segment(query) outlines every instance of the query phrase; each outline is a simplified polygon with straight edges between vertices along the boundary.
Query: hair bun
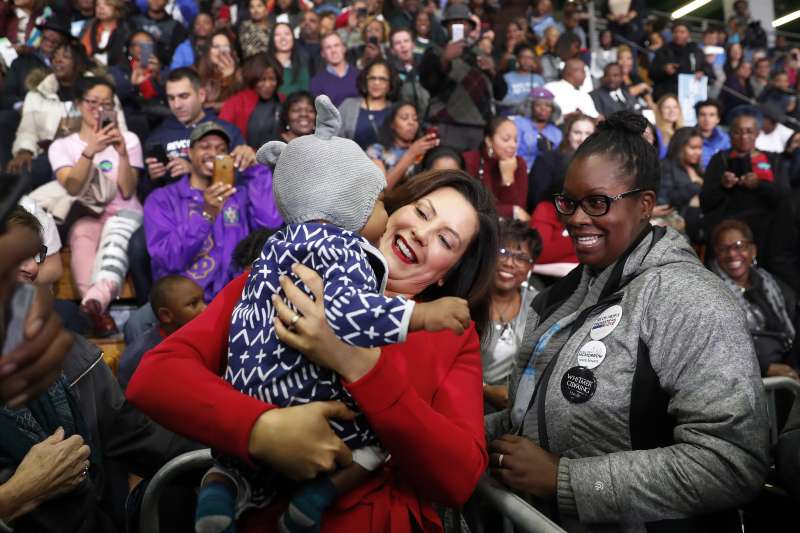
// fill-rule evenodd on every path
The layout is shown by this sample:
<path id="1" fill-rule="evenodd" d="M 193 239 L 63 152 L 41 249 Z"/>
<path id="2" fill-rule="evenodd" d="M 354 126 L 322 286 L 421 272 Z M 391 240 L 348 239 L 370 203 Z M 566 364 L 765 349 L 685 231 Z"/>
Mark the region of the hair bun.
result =
<path id="1" fill-rule="evenodd" d="M 619 111 L 612 114 L 599 124 L 598 128 L 607 131 L 614 131 L 638 135 L 642 135 L 647 127 L 648 120 L 640 114 L 630 111 Z"/>

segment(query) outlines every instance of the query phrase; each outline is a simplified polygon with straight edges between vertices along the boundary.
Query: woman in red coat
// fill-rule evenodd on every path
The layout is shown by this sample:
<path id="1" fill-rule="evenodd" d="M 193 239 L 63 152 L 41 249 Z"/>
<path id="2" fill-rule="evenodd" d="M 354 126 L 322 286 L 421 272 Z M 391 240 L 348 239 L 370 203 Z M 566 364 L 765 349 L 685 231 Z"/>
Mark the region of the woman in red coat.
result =
<path id="1" fill-rule="evenodd" d="M 467 171 L 474 177 L 480 179 L 495 196 L 497 209 L 500 216 L 525 221 L 530 220 L 530 215 L 524 208 L 527 202 L 528 178 L 524 159 L 517 154 L 517 127 L 513 121 L 505 117 L 495 117 L 486 125 L 484 141 L 479 150 L 463 153 Z"/>
<path id="2" fill-rule="evenodd" d="M 239 128 L 248 145 L 258 150 L 265 142 L 278 139 L 278 127 L 281 102 L 277 89 L 283 82 L 283 67 L 272 57 L 265 53 L 261 53 L 248 58 L 243 65 L 242 74 L 246 88 L 234 94 L 223 103 L 218 117 L 234 124 Z"/>
<path id="3" fill-rule="evenodd" d="M 339 498 L 323 517 L 322 532 L 442 531 L 433 502 L 456 507 L 467 500 L 487 465 L 483 426 L 481 361 L 478 335 L 473 325 L 462 337 L 447 331 L 409 333 L 406 342 L 377 349 L 356 348 L 339 340 L 328 326 L 323 305 L 321 278 L 311 270 L 297 266 L 295 272 L 316 295 L 314 302 L 285 279 L 281 287 L 302 316 L 297 322 L 279 311 L 283 323 L 296 322 L 293 333 L 277 322 L 275 328 L 282 341 L 318 364 L 337 371 L 391 458 L 366 484 Z M 169 337 L 143 359 L 127 390 L 130 400 L 164 426 L 247 461 L 261 463 L 294 479 L 307 479 L 351 461 L 349 449 L 332 432 L 327 419 L 352 416 L 341 403 L 321 402 L 279 409 L 241 393 L 220 377 L 226 362 L 228 332 L 232 311 L 239 299 L 246 279 L 240 276 L 224 289 L 203 314 Z M 496 259 L 497 240 L 496 213 L 486 190 L 463 172 L 443 171 L 423 174 L 387 193 L 385 201 L 390 217 L 378 247 L 387 259 L 388 273 L 387 292 L 427 300 L 449 295 L 468 299 L 474 321 L 480 327 L 488 319 L 488 296 Z M 245 516 L 240 525 L 244 531 L 273 531 L 285 500 Z"/>

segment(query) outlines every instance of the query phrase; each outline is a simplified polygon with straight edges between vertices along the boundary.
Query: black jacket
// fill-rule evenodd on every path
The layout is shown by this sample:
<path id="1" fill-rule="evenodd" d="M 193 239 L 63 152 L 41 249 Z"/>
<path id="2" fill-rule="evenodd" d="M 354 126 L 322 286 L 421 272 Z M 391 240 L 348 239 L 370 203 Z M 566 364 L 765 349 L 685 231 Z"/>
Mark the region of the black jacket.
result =
<path id="1" fill-rule="evenodd" d="M 656 52 L 650 71 L 651 78 L 655 81 L 653 98 L 657 100 L 665 94 L 678 94 L 678 74 L 692 74 L 698 71 L 704 72 L 710 79 L 714 79 L 713 69 L 706 61 L 705 56 L 696 43 L 690 42 L 683 46 L 678 46 L 673 43 L 666 44 Z M 679 67 L 676 73 L 670 76 L 665 70 L 665 66 L 671 63 L 678 63 Z"/>

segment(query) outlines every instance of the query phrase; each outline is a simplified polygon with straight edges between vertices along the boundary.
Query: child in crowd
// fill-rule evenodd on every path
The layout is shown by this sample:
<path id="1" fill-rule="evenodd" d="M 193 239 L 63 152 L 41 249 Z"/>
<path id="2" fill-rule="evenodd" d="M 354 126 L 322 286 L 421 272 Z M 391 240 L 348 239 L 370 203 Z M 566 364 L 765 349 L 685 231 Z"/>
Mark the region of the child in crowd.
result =
<path id="1" fill-rule="evenodd" d="M 259 163 L 274 165 L 273 190 L 280 212 L 288 226 L 268 239 L 259 259 L 253 264 L 239 303 L 232 314 L 226 379 L 243 392 L 281 407 L 323 400 L 343 400 L 352 410 L 356 407 L 333 371 L 315 365 L 278 340 L 273 324 L 277 313 L 269 298 L 281 295 L 279 277 L 290 274 L 293 263 L 302 263 L 316 270 L 323 278 L 326 315 L 333 330 L 344 341 L 364 348 L 404 342 L 408 331 L 452 329 L 460 334 L 470 323 L 467 301 L 449 297 L 426 303 L 383 295 L 388 273 L 385 259 L 374 244 L 385 231 L 387 218 L 381 196 L 386 184 L 385 177 L 354 141 L 333 136 L 340 126 L 340 114 L 326 95 L 316 98 L 317 122 L 315 133 L 294 139 L 288 145 L 278 141 L 269 142 L 258 151 Z M 300 487 L 280 520 L 281 531 L 317 531 L 324 511 L 338 495 L 359 485 L 387 459 L 361 414 L 351 421 L 337 421 L 333 429 L 353 451 L 354 464 Z M 276 493 L 277 475 L 269 472 L 257 472 L 224 456 L 205 477 L 198 504 L 196 530 L 201 533 L 231 531 L 233 519 L 247 508 L 267 505 Z M 409 262 L 417 260 L 412 249 L 402 240 L 395 245 Z M 303 318 L 295 314 L 291 326 Z M 302 283 L 297 285 L 311 294 Z"/>
<path id="2" fill-rule="evenodd" d="M 150 293 L 150 304 L 158 323 L 128 344 L 121 356 L 117 372 L 117 378 L 123 390 L 125 390 L 143 355 L 161 342 L 166 337 L 200 314 L 206 307 L 203 290 L 200 286 L 193 281 L 180 275 L 169 275 L 161 278 L 155 283 Z"/>

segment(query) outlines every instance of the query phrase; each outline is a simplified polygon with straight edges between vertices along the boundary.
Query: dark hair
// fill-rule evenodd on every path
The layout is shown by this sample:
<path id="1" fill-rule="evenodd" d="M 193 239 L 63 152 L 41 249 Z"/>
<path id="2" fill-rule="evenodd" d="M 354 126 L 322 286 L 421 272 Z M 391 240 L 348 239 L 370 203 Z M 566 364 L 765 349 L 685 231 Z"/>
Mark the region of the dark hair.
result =
<path id="1" fill-rule="evenodd" d="M 277 95 L 277 88 L 280 87 L 283 81 L 283 66 L 273 57 L 264 52 L 253 55 L 245 60 L 242 69 L 242 74 L 245 85 L 253 90 L 261 79 L 265 71 L 271 69 L 274 71 L 277 81 L 275 94 Z"/>
<path id="2" fill-rule="evenodd" d="M 288 114 L 292 105 L 303 100 L 307 100 L 314 108 L 314 97 L 307 91 L 296 91 L 289 95 L 284 102 L 279 115 L 279 132 L 284 132 L 288 126 Z"/>
<path id="3" fill-rule="evenodd" d="M 714 107 L 716 110 L 719 118 L 722 119 L 722 108 L 721 103 L 714 99 L 708 99 L 703 101 L 697 102 L 694 107 L 696 113 L 699 117 L 700 110 L 705 107 Z"/>
<path id="4" fill-rule="evenodd" d="M 682 127 L 675 131 L 669 143 L 666 158 L 680 164 L 681 155 L 684 148 L 692 138 L 697 137 L 703 138 L 701 133 L 696 127 Z"/>
<path id="5" fill-rule="evenodd" d="M 580 39 L 575 33 L 568 31 L 561 34 L 558 38 L 554 47 L 554 51 L 557 56 L 565 60 L 574 58 L 570 53 L 574 45 L 580 46 Z"/>
<path id="6" fill-rule="evenodd" d="M 450 146 L 444 145 L 440 145 L 428 151 L 423 158 L 422 165 L 423 170 L 430 170 L 435 161 L 441 158 L 447 157 L 455 160 L 458 164 L 461 170 L 465 170 L 465 163 L 460 151 Z"/>
<path id="7" fill-rule="evenodd" d="M 416 37 L 415 36 L 415 32 L 413 28 L 409 27 L 394 27 L 389 34 L 388 41 L 391 45 L 393 37 L 397 34 L 405 32 L 405 33 L 409 33 L 412 41 L 414 41 Z"/>
<path id="8" fill-rule="evenodd" d="M 84 45 L 79 41 L 73 39 L 69 39 L 55 48 L 53 55 L 60 50 L 66 50 L 70 55 L 74 64 L 74 76 L 76 79 L 82 76 L 93 67 L 95 66 L 93 61 L 88 56 Z"/>
<path id="9" fill-rule="evenodd" d="M 748 224 L 742 221 L 734 219 L 725 219 L 720 222 L 712 229 L 710 242 L 713 248 L 715 247 L 720 236 L 725 232 L 731 230 L 736 230 L 742 233 L 746 240 L 754 241 L 754 237 L 751 229 Z"/>
<path id="10" fill-rule="evenodd" d="M 199 91 L 202 85 L 201 79 L 196 71 L 190 67 L 183 67 L 170 71 L 167 77 L 166 83 L 177 82 L 183 80 L 188 80 L 196 92 Z"/>
<path id="11" fill-rule="evenodd" d="M 575 123 L 582 121 L 590 122 L 596 127 L 597 123 L 593 118 L 578 111 L 567 115 L 564 118 L 564 122 L 562 128 L 564 137 L 557 150 L 561 155 L 568 156 L 573 152 L 572 147 L 570 146 L 568 138 L 571 130 Z"/>
<path id="12" fill-rule="evenodd" d="M 113 83 L 107 78 L 100 76 L 85 76 L 78 79 L 75 84 L 75 92 L 74 92 L 76 99 L 83 100 L 87 92 L 98 86 L 103 86 L 108 87 L 111 91 L 112 97 L 117 94 Z"/>
<path id="13" fill-rule="evenodd" d="M 652 146 L 656 149 L 657 153 L 661 154 L 661 143 L 659 139 L 657 127 L 652 123 L 648 121 L 646 128 L 650 130 L 653 138 Z"/>
<path id="14" fill-rule="evenodd" d="M 607 63 L 603 69 L 603 75 L 606 76 L 607 74 L 609 69 L 613 67 L 616 67 L 621 69 L 621 65 L 618 62 L 614 61 L 614 62 Z"/>
<path id="15" fill-rule="evenodd" d="M 611 115 L 598 125 L 597 130 L 583 142 L 576 152 L 575 157 L 587 157 L 591 155 L 601 154 L 616 158 L 624 174 L 633 177 L 634 181 L 633 187 L 658 192 L 660 184 L 660 169 L 658 151 L 644 139 L 643 134 L 648 122 L 642 115 L 629 111 L 619 111 Z"/>
<path id="16" fill-rule="evenodd" d="M 385 193 L 384 204 L 389 214 L 407 205 L 440 188 L 450 187 L 462 194 L 476 210 L 479 224 L 477 233 L 459 260 L 447 275 L 442 286 L 431 284 L 416 297 L 421 301 L 431 301 L 444 296 L 456 296 L 466 299 L 469 303 L 471 315 L 480 334 L 484 333 L 489 320 L 490 291 L 494 281 L 498 244 L 497 214 L 492 195 L 481 182 L 462 171 L 443 170 L 422 172 Z"/>
<path id="17" fill-rule="evenodd" d="M 412 107 L 416 113 L 416 108 L 413 103 L 406 101 L 402 101 L 393 104 L 384 119 L 378 132 L 378 142 L 386 148 L 390 149 L 394 146 L 395 134 L 392 128 L 395 119 L 400 110 L 404 107 Z M 420 132 L 419 127 L 415 137 L 415 141 L 419 136 Z"/>
<path id="18" fill-rule="evenodd" d="M 279 22 L 274 25 L 271 31 L 267 53 L 274 58 L 277 51 L 275 44 L 275 30 L 280 26 L 286 26 L 292 35 L 293 43 L 291 53 L 291 66 L 292 70 L 291 75 L 291 83 L 296 83 L 304 64 L 300 57 L 299 47 L 297 45 L 291 25 L 283 22 Z"/>
<path id="19" fill-rule="evenodd" d="M 196 58 L 196 69 L 201 80 L 207 80 L 214 77 L 215 66 L 211 60 L 211 56 L 212 44 L 215 37 L 220 36 L 224 36 L 228 40 L 230 47 L 230 54 L 236 70 L 240 68 L 240 63 L 239 56 L 236 50 L 237 46 L 236 34 L 225 28 L 218 28 L 208 38 L 207 45 L 203 50 L 202 55 Z"/>
<path id="20" fill-rule="evenodd" d="M 762 57 L 754 61 L 754 68 L 757 68 L 758 65 L 763 62 L 771 63 L 769 58 L 765 57 Z"/>
<path id="21" fill-rule="evenodd" d="M 6 220 L 7 227 L 14 226 L 21 227 L 25 227 L 36 232 L 37 235 L 41 236 L 42 231 L 42 227 L 39 221 L 36 217 L 21 206 L 17 205 L 10 212 Z"/>
<path id="22" fill-rule="evenodd" d="M 522 42 L 514 46 L 513 55 L 516 56 L 524 50 L 528 50 L 534 53 L 535 58 L 538 59 L 538 57 L 536 57 L 535 50 L 534 46 L 526 42 Z"/>
<path id="23" fill-rule="evenodd" d="M 279 2 L 276 1 L 274 5 L 273 11 L 276 15 L 286 13 L 293 15 L 299 14 L 301 11 L 298 0 L 291 0 L 288 10 L 284 11 L 280 9 Z"/>
<path id="24" fill-rule="evenodd" d="M 512 119 L 506 116 L 494 116 L 487 122 L 484 128 L 483 135 L 483 139 L 481 142 L 481 148 L 485 148 L 485 139 L 493 137 L 501 125 L 507 122 L 509 122 L 517 126 Z"/>
<path id="25" fill-rule="evenodd" d="M 158 317 L 158 309 L 168 307 L 171 300 L 171 293 L 175 286 L 181 283 L 186 282 L 194 283 L 193 281 L 181 275 L 174 274 L 165 276 L 157 280 L 152 287 L 150 293 L 150 305 L 156 317 Z"/>
<path id="26" fill-rule="evenodd" d="M 246 237 L 237 243 L 232 255 L 232 263 L 241 271 L 249 268 L 254 261 L 258 259 L 266 242 L 275 232 L 275 230 L 267 229 L 259 229 L 253 231 Z"/>
<path id="27" fill-rule="evenodd" d="M 389 90 L 387 96 L 387 100 L 394 101 L 398 99 L 401 87 L 401 83 L 397 72 L 386 59 L 378 58 L 367 64 L 359 74 L 357 78 L 357 88 L 362 97 L 367 97 L 367 78 L 371 69 L 376 66 L 381 65 L 385 67 L 389 74 Z"/>
<path id="28" fill-rule="evenodd" d="M 501 218 L 499 224 L 499 245 L 501 246 L 508 242 L 523 244 L 529 245 L 534 262 L 541 253 L 542 249 L 542 239 L 539 233 L 536 229 L 531 228 L 529 224 L 520 220 Z"/>
<path id="29" fill-rule="evenodd" d="M 680 27 L 681 26 L 688 30 L 689 30 L 688 24 L 684 21 L 679 19 L 679 20 L 674 21 L 671 25 L 671 31 L 674 32 L 676 28 Z"/>

